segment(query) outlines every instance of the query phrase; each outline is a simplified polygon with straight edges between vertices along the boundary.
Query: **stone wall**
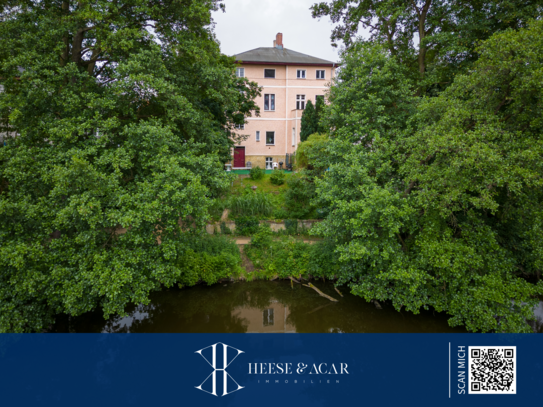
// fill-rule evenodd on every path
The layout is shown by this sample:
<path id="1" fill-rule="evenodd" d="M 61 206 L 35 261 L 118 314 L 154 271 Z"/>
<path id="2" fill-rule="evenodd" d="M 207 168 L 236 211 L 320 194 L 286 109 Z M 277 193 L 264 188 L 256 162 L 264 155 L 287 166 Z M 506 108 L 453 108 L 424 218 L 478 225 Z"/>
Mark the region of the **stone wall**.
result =
<path id="1" fill-rule="evenodd" d="M 283 168 L 285 168 L 285 155 L 277 156 L 269 155 L 271 156 L 246 156 L 246 162 L 249 161 L 252 163 L 252 168 L 258 166 L 262 169 L 266 169 L 266 160 L 265 162 L 266 157 L 272 157 L 273 161 L 271 162 L 278 162 L 283 161 Z"/>
<path id="2" fill-rule="evenodd" d="M 259 224 L 269 223 L 271 230 L 276 232 L 282 230 L 286 230 L 284 221 L 276 222 L 277 221 L 262 220 Z M 315 223 L 320 222 L 320 220 L 298 220 L 298 230 L 305 229 L 307 230 L 312 228 Z M 206 225 L 206 229 L 207 233 L 212 234 L 220 234 L 220 227 L 221 221 L 216 223 L 211 223 Z M 236 228 L 235 221 L 226 221 L 225 224 L 230 230 L 234 232 Z"/>
<path id="3" fill-rule="evenodd" d="M 285 154 L 281 155 L 268 155 L 270 156 L 257 155 L 245 156 L 245 160 L 246 164 L 249 160 L 252 164 L 252 168 L 254 168 L 258 166 L 262 169 L 266 169 L 266 160 L 265 162 L 266 157 L 272 157 L 273 161 L 271 162 L 278 162 L 283 161 L 283 170 L 285 167 Z M 233 166 L 233 161 L 229 161 L 228 164 L 232 164 L 232 168 Z"/>

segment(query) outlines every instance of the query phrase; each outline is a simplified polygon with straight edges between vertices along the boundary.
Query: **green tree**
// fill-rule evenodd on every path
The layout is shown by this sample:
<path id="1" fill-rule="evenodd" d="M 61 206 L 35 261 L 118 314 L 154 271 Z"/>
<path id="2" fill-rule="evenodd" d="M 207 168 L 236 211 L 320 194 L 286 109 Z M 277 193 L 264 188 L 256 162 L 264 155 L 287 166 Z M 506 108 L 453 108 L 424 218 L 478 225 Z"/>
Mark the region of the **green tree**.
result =
<path id="1" fill-rule="evenodd" d="M 395 0 L 391 1 L 367 0 L 333 0 L 314 4 L 311 9 L 314 18 L 327 16 L 337 25 L 331 35 L 333 45 L 337 45 L 337 41 L 343 41 L 348 49 L 356 40 L 359 28 L 368 30 L 370 34 L 368 42 L 383 44 L 390 53 L 396 56 L 415 73 L 419 75 L 420 85 L 419 92 L 423 90 L 427 92 L 439 91 L 451 83 L 455 75 L 466 71 L 477 58 L 476 46 L 479 41 L 489 38 L 493 33 L 510 28 L 518 29 L 524 27 L 531 18 L 539 18 L 542 13 L 543 0 L 465 0 L 452 2 L 444 0 Z"/>
<path id="2" fill-rule="evenodd" d="M 324 96 L 320 97 L 317 97 L 316 103 L 315 106 L 315 111 L 317 126 L 316 132 L 318 133 L 325 134 L 328 132 L 323 124 L 322 120 L 324 116 L 325 108 Z"/>
<path id="3" fill-rule="evenodd" d="M 301 142 L 304 142 L 309 136 L 317 131 L 318 123 L 318 117 L 317 119 L 315 108 L 311 100 L 308 100 L 304 109 L 301 120 L 300 139 Z"/>
<path id="4" fill-rule="evenodd" d="M 541 70 L 543 59 L 543 22 L 538 20 L 525 29 L 504 31 L 493 36 L 475 50 L 481 56 L 467 75 L 459 75 L 451 86 L 438 97 L 418 99 L 412 96 L 416 80 L 405 66 L 382 45 L 356 44 L 345 55 L 338 81 L 331 91 L 327 119 L 334 131 L 322 160 L 330 169 L 317 183 L 318 204 L 330 209 L 329 217 L 316 229 L 335 242 L 341 265 L 340 281 L 351 283 L 352 292 L 367 299 L 390 300 L 397 309 L 405 308 L 415 313 L 428 306 L 450 313 L 450 325 L 464 324 L 472 331 L 530 332 L 525 320 L 533 317 L 533 308 L 542 292 L 543 247 L 540 237 L 543 230 L 543 128 Z"/>
<path id="5" fill-rule="evenodd" d="M 221 163 L 229 159 L 234 125 L 242 123 L 257 108 L 253 100 L 259 91 L 256 84 L 235 76 L 234 59 L 221 54 L 212 29 L 211 11 L 218 9 L 219 3 L 213 0 L 160 1 L 56 0 L 37 1 L 7 0 L 0 7 L 0 74 L 5 93 L 0 94 L 0 117 L 7 117 L 18 135 L 0 150 L 0 332 L 38 331 L 52 322 L 55 314 L 63 312 L 74 316 L 101 306 L 105 316 L 122 312 L 127 302 L 146 303 L 149 292 L 185 279 L 186 267 L 178 266 L 187 249 L 179 238 L 181 231 L 204 224 L 212 198 L 228 185 Z"/>
<path id="6" fill-rule="evenodd" d="M 296 169 L 299 170 L 313 168 L 313 164 L 320 163 L 323 161 L 321 155 L 326 153 L 326 149 L 329 139 L 327 135 L 315 133 L 310 135 L 306 141 L 300 143 L 296 151 Z"/>

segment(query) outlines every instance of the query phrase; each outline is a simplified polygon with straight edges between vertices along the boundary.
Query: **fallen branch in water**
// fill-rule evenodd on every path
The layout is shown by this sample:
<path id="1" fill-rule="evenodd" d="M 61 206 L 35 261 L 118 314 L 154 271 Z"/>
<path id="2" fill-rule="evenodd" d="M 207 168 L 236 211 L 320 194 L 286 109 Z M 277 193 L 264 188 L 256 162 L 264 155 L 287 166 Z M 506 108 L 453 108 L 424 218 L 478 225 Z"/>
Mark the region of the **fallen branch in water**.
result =
<path id="1" fill-rule="evenodd" d="M 334 288 L 338 294 L 342 297 L 344 296 L 342 294 L 337 287 L 334 287 Z"/>
<path id="2" fill-rule="evenodd" d="M 382 309 L 382 308 L 378 301 L 374 299 L 372 301 L 374 305 L 377 308 L 375 309 L 380 309 L 378 310 Z"/>
<path id="3" fill-rule="evenodd" d="M 301 284 L 301 282 L 290 276 L 290 278 L 289 276 L 290 280 L 295 282 Z"/>
<path id="4" fill-rule="evenodd" d="M 330 296 L 326 294 L 325 294 L 312 284 L 310 282 L 308 285 L 304 284 L 301 284 L 307 287 L 312 288 L 320 295 L 330 300 L 331 301 L 335 302 L 339 301 Z"/>
<path id="5" fill-rule="evenodd" d="M 320 310 L 320 309 L 333 305 L 333 303 L 328 303 L 326 304 L 321 306 L 305 314 L 308 315 Z"/>

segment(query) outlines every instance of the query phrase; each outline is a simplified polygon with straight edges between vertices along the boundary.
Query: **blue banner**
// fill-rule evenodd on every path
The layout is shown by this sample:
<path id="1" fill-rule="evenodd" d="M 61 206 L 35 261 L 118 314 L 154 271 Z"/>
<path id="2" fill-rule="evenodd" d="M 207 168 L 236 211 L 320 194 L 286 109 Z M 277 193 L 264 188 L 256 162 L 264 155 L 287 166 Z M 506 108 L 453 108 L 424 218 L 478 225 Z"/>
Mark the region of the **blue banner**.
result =
<path id="1" fill-rule="evenodd" d="M 543 336 L 533 334 L 219 334 L 0 334 L 0 375 L 2 406 L 159 406 L 172 405 L 205 406 L 320 406 L 413 404 L 420 406 L 450 405 L 479 406 L 485 402 L 497 406 L 525 403 L 540 404 L 543 398 Z"/>

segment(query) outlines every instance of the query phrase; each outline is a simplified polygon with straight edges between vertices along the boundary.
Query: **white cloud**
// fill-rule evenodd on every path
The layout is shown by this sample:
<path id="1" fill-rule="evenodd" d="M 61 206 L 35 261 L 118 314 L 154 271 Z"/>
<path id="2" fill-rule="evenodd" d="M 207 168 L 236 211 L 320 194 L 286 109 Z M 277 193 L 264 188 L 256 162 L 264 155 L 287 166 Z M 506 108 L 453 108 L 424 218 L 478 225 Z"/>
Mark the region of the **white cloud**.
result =
<path id="1" fill-rule="evenodd" d="M 338 49 L 331 47 L 330 37 L 333 27 L 329 18 L 313 19 L 309 9 L 317 0 L 224 0 L 226 7 L 226 14 L 221 11 L 213 13 L 213 17 L 216 23 L 215 32 L 221 46 L 221 51 L 229 56 L 260 47 L 271 47 L 278 31 L 283 33 L 283 41 L 285 48 L 332 61 L 338 62 Z"/>

